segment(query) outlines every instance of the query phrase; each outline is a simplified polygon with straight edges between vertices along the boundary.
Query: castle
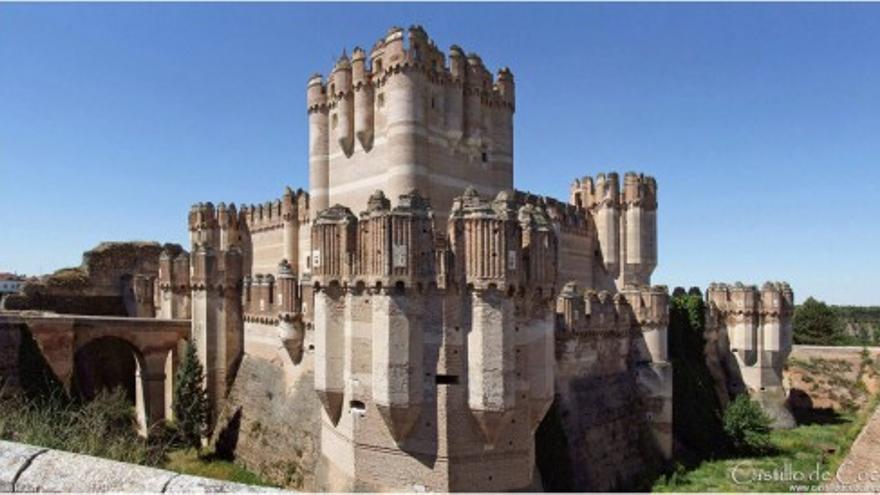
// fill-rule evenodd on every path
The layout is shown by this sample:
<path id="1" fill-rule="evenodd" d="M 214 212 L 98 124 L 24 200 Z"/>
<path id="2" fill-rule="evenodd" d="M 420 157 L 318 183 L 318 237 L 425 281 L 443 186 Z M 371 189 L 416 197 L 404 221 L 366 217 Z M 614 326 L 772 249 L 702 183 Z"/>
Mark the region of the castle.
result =
<path id="1" fill-rule="evenodd" d="M 536 436 L 553 403 L 556 430 L 569 440 L 567 450 L 575 488 L 604 490 L 625 485 L 651 457 L 667 460 L 672 454 L 672 368 L 667 355 L 668 290 L 650 283 L 657 261 L 657 184 L 652 176 L 610 173 L 574 180 L 568 203 L 513 189 L 514 75 L 505 67 L 493 76 L 477 55 L 454 46 L 444 55 L 418 25 L 407 30 L 393 28 L 367 52 L 359 48 L 340 58 L 326 79 L 317 74 L 308 79 L 309 191 L 286 189 L 281 198 L 258 205 L 196 204 L 189 213 L 191 252 L 165 252 L 160 258 L 154 305 L 158 318 L 192 318 L 192 336 L 206 370 L 206 387 L 215 412 L 215 441 L 235 430 L 240 458 L 250 466 L 315 490 L 495 491 L 542 488 L 536 462 Z M 785 422 L 780 369 L 790 347 L 791 290 L 782 284 L 762 288 L 713 286 L 708 293 L 713 363 L 721 395 L 736 374 L 740 389 L 762 394 Z"/>

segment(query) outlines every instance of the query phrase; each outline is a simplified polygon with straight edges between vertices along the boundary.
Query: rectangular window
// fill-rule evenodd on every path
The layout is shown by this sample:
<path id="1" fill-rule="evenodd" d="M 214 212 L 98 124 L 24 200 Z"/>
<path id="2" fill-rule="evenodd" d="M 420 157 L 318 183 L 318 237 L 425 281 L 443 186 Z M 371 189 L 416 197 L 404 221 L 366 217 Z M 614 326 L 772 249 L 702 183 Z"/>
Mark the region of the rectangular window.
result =
<path id="1" fill-rule="evenodd" d="M 435 376 L 436 380 L 436 384 L 440 385 L 444 385 L 459 384 L 459 377 L 455 375 L 445 375 L 439 374 Z"/>

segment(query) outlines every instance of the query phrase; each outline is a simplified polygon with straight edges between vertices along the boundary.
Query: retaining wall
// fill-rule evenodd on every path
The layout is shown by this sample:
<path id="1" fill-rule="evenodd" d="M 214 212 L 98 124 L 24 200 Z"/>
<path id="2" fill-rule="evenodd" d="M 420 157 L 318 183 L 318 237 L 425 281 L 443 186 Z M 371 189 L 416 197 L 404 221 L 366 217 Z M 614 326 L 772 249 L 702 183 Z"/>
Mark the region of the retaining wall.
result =
<path id="1" fill-rule="evenodd" d="M 0 492 L 180 492 L 210 493 L 233 492 L 282 492 L 279 490 L 181 474 L 164 470 L 17 443 L 0 441 Z"/>

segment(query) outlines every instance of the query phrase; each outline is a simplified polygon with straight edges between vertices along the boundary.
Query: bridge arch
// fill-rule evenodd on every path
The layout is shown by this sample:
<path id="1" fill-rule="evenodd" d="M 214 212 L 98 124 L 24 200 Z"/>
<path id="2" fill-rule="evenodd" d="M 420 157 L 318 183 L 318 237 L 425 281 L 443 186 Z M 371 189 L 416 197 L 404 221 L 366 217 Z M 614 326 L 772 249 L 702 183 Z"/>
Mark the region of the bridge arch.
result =
<path id="1" fill-rule="evenodd" d="M 101 388 L 112 388 L 116 386 L 122 386 L 127 396 L 134 404 L 139 430 L 142 435 L 147 435 L 151 426 L 172 418 L 171 408 L 173 393 L 173 384 L 179 344 L 170 347 L 146 348 L 130 338 L 130 333 L 119 335 L 92 335 L 77 340 L 74 351 L 74 379 L 79 393 L 87 399 L 93 398 Z"/>
<path id="2" fill-rule="evenodd" d="M 92 371 L 91 388 L 102 383 L 123 382 L 129 390 L 134 390 L 134 400 L 142 433 L 146 434 L 151 426 L 172 417 L 173 380 L 185 342 L 191 337 L 191 320 L 126 317 L 116 317 L 25 312 L 7 312 L 0 315 L 0 324 L 25 324 L 50 368 L 68 392 L 72 392 L 77 356 L 87 372 L 89 359 L 95 361 L 104 353 L 115 354 L 118 363 L 108 365 L 116 368 L 120 376 L 113 378 L 113 369 L 99 377 Z M 134 373 L 130 372 L 134 361 Z M 79 380 L 86 380 L 81 374 Z"/>

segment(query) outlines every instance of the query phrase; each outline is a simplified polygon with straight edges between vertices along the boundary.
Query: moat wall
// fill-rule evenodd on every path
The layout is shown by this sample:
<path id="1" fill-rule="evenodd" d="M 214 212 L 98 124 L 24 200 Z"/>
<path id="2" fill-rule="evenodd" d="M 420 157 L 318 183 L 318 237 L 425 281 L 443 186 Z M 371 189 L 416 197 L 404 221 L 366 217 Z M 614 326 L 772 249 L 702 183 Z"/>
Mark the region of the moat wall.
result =
<path id="1" fill-rule="evenodd" d="M 306 352 L 299 363 L 294 365 L 278 338 L 273 326 L 248 323 L 245 343 L 246 351 L 218 420 L 213 437 L 218 449 L 233 455 L 238 463 L 268 480 L 287 487 L 315 491 L 315 476 L 320 447 L 320 406 L 314 390 L 314 369 L 312 352 Z"/>
<path id="2" fill-rule="evenodd" d="M 645 401 L 629 359 L 630 337 L 625 335 L 599 335 L 595 333 L 557 339 L 556 399 L 536 435 L 537 461 L 544 489 L 548 491 L 598 491 L 638 489 L 644 480 L 660 466 L 661 457 L 654 445 Z"/>

